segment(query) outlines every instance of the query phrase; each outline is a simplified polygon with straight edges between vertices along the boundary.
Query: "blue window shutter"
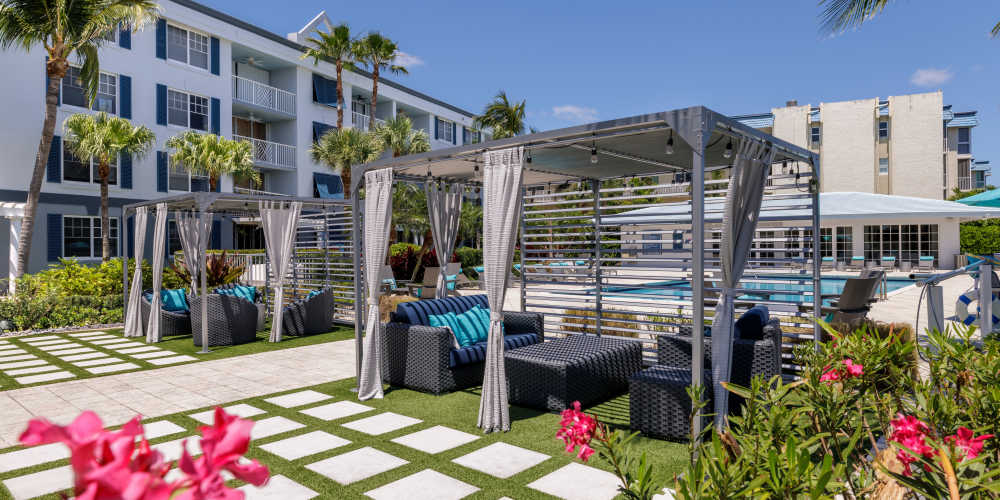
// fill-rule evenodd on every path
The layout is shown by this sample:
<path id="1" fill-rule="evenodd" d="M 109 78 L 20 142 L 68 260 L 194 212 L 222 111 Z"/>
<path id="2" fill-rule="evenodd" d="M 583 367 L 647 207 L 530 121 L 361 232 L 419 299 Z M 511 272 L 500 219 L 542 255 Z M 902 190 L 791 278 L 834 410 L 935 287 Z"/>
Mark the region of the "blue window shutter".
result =
<path id="1" fill-rule="evenodd" d="M 437 118 L 433 116 L 434 124 L 434 136 L 435 140 L 440 138 L 439 129 L 439 122 Z"/>
<path id="2" fill-rule="evenodd" d="M 131 77 L 124 75 L 119 75 L 119 113 L 121 118 L 130 119 L 132 118 L 132 113 L 131 106 L 132 102 L 131 95 Z"/>
<path id="3" fill-rule="evenodd" d="M 159 19 L 156 23 L 156 57 L 162 59 L 166 59 L 167 39 L 167 24 L 165 19 Z"/>
<path id="4" fill-rule="evenodd" d="M 131 154 L 122 153 L 119 160 L 119 170 L 121 173 L 121 187 L 124 189 L 133 189 L 133 183 L 132 158 Z"/>
<path id="5" fill-rule="evenodd" d="M 210 61 L 211 73 L 214 75 L 220 75 L 220 40 L 215 37 L 210 37 L 210 51 L 211 63 Z"/>
<path id="6" fill-rule="evenodd" d="M 462 140 L 463 144 L 469 144 L 470 142 L 470 132 L 468 128 L 463 126 L 463 138 Z"/>
<path id="7" fill-rule="evenodd" d="M 168 156 L 166 152 L 161 151 L 157 151 L 156 155 L 157 157 L 157 171 L 156 169 L 157 189 L 158 192 L 168 192 Z"/>
<path id="8" fill-rule="evenodd" d="M 335 79 L 325 79 L 327 87 L 326 94 L 327 102 L 325 103 L 331 106 L 336 107 L 338 103 L 337 90 L 336 91 L 337 83 Z"/>
<path id="9" fill-rule="evenodd" d="M 156 123 L 159 125 L 167 125 L 167 87 L 162 84 L 156 84 Z"/>
<path id="10" fill-rule="evenodd" d="M 215 187 L 215 192 L 221 192 L 222 177 L 221 179 L 221 177 L 217 179 Z"/>
<path id="11" fill-rule="evenodd" d="M 62 148 L 61 141 L 61 137 L 57 135 L 53 136 L 53 137 L 47 162 L 47 182 L 60 183 L 61 181 L 61 161 L 60 163 Z"/>
<path id="12" fill-rule="evenodd" d="M 131 31 L 129 27 L 123 24 L 119 26 L 119 47 L 126 49 L 131 49 Z"/>
<path id="13" fill-rule="evenodd" d="M 452 138 L 452 142 L 453 144 L 457 144 L 456 130 L 456 123 L 452 121 L 451 126 Z"/>
<path id="14" fill-rule="evenodd" d="M 211 111 L 210 109 L 211 117 L 211 129 L 212 133 L 217 135 L 220 134 L 221 126 L 221 101 L 217 98 L 210 98 Z"/>
<path id="15" fill-rule="evenodd" d="M 325 86 L 322 81 L 322 77 L 315 73 L 312 75 L 313 91 L 313 101 L 321 103 L 325 101 Z"/>
<path id="16" fill-rule="evenodd" d="M 135 229 L 135 225 L 134 216 L 127 219 L 126 228 L 126 235 L 127 249 L 126 258 L 130 257 L 134 257 L 135 253 L 134 239 Z"/>
<path id="17" fill-rule="evenodd" d="M 222 246 L 221 241 L 221 220 L 213 220 L 212 223 L 211 248 L 216 249 L 221 249 Z"/>
<path id="18" fill-rule="evenodd" d="M 63 233 L 63 219 L 61 214 L 49 213 L 47 216 L 47 260 L 50 262 L 58 261 L 62 255 Z"/>

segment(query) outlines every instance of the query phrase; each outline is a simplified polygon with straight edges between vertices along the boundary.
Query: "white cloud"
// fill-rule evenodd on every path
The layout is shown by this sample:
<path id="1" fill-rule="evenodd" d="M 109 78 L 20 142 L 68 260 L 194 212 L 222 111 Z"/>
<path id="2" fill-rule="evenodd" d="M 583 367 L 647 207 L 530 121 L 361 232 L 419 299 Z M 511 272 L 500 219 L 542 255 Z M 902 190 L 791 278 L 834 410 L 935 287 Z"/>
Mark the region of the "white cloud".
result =
<path id="1" fill-rule="evenodd" d="M 954 73 L 950 69 L 923 68 L 915 71 L 911 77 L 910 82 L 915 85 L 923 87 L 932 87 L 941 85 L 948 82 L 954 77 Z"/>
<path id="2" fill-rule="evenodd" d="M 402 51 L 396 51 L 395 64 L 400 65 L 409 69 L 417 66 L 421 66 L 426 63 L 419 57 Z"/>
<path id="3" fill-rule="evenodd" d="M 562 106 L 553 106 L 552 111 L 553 115 L 557 118 L 565 120 L 588 122 L 596 120 L 598 112 L 594 108 L 571 105 L 564 105 Z"/>

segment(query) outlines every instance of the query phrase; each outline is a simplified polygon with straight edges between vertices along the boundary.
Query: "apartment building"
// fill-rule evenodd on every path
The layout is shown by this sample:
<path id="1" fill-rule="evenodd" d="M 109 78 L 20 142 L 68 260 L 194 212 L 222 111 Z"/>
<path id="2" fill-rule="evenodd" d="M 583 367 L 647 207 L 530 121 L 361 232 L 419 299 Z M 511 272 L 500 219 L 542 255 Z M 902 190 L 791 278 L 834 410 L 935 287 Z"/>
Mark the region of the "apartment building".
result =
<path id="1" fill-rule="evenodd" d="M 28 272 L 35 272 L 61 257 L 100 259 L 99 189 L 96 168 L 89 159 L 74 158 L 65 148 L 61 123 L 72 113 L 106 111 L 151 128 L 158 138 L 152 153 L 143 158 L 121 157 L 112 169 L 111 193 L 112 241 L 118 255 L 128 248 L 126 224 L 118 218 L 122 204 L 208 189 L 207 180 L 171 165 L 164 144 L 168 138 L 189 129 L 250 141 L 263 184 L 256 186 L 228 177 L 221 180 L 218 190 L 251 193 L 259 191 L 304 197 L 343 196 L 341 180 L 326 166 L 313 163 L 308 149 L 319 136 L 336 125 L 336 73 L 333 64 L 301 59 L 306 36 L 329 21 L 322 12 L 299 31 L 283 36 L 268 32 L 207 6 L 188 0 L 161 0 L 162 18 L 139 33 L 126 30 L 109 33 L 109 45 L 101 49 L 100 92 L 89 109 L 78 79 L 79 67 L 73 67 L 61 84 L 57 127 L 37 213 Z M 24 202 L 42 125 L 46 82 L 44 51 L 39 47 L 30 51 L 12 50 L 0 53 L 5 75 L 0 81 L 5 107 L 0 123 L 0 202 Z M 417 127 L 428 132 L 433 149 L 478 142 L 482 135 L 471 127 L 475 114 L 380 77 L 376 114 L 371 115 L 371 79 L 368 73 L 344 71 L 342 83 L 345 101 L 344 126 L 368 129 L 378 122 L 405 113 Z M 213 231 L 213 248 L 238 248 L 253 241 L 252 229 L 218 221 Z M 0 220 L 0 248 L 10 248 L 17 216 Z M 2 260 L 0 272 L 7 273 L 9 263 Z"/>
<path id="2" fill-rule="evenodd" d="M 818 106 L 800 105 L 794 100 L 767 113 L 734 117 L 743 123 L 800 146 L 809 148 L 821 154 L 822 162 L 820 185 L 823 192 L 855 192 L 945 199 L 956 188 L 968 191 L 973 183 L 972 129 L 978 125 L 977 111 L 955 112 L 950 105 L 944 105 L 942 92 L 927 93 L 822 103 Z"/>

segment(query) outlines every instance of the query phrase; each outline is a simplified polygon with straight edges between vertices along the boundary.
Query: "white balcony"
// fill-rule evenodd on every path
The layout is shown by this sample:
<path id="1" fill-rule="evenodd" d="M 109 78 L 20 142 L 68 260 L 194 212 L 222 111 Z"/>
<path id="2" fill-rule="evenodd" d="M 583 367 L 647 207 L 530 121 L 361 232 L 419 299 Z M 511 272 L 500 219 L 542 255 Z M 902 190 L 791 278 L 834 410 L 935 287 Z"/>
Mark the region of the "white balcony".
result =
<path id="1" fill-rule="evenodd" d="M 961 191 L 967 191 L 973 189 L 972 182 L 972 177 L 958 177 L 958 189 Z"/>
<path id="2" fill-rule="evenodd" d="M 365 131 L 371 130 L 371 117 L 355 111 L 352 111 L 352 121 L 354 128 Z M 374 121 L 376 125 L 384 125 L 385 121 L 381 119 L 375 118 Z"/>
<path id="3" fill-rule="evenodd" d="M 294 116 L 296 112 L 296 99 L 295 93 L 284 90 L 242 77 L 233 75 L 233 82 L 234 88 L 233 99 L 237 102 L 251 105 L 284 114 Z"/>
<path id="4" fill-rule="evenodd" d="M 233 192 L 237 194 L 243 194 L 253 196 L 292 196 L 285 193 L 280 193 L 267 191 L 258 189 L 239 187 L 234 187 Z"/>
<path id="5" fill-rule="evenodd" d="M 252 146 L 252 153 L 256 166 L 284 169 L 292 169 L 296 168 L 296 147 L 275 142 L 252 138 L 238 135 L 234 135 L 232 139 L 250 142 Z"/>

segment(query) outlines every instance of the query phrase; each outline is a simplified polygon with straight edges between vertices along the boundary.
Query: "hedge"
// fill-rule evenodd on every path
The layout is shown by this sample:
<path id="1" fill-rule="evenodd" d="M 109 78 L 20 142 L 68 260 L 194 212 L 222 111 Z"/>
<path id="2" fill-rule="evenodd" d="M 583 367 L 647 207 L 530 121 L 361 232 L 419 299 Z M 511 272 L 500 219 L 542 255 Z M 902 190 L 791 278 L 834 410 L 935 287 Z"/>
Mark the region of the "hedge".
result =
<path id="1" fill-rule="evenodd" d="M 965 222 L 960 225 L 960 248 L 963 253 L 980 254 L 991 254 L 1000 252 L 1000 219 L 989 219 L 987 220 Z"/>

